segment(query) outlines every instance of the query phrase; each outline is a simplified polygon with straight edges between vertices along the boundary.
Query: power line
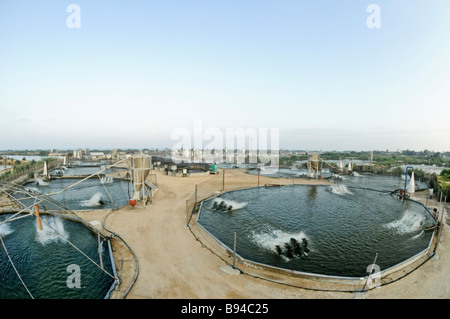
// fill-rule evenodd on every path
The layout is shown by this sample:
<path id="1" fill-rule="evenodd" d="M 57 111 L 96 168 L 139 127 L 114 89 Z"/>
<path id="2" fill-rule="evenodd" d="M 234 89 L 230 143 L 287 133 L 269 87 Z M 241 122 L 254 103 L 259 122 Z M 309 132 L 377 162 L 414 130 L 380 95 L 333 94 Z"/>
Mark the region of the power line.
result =
<path id="1" fill-rule="evenodd" d="M 10 262 L 19 279 L 26 290 L 32 299 L 34 299 L 33 295 L 31 293 L 25 284 L 17 270 L 9 254 L 3 241 L 2 236 L 0 236 L 0 240 L 2 243 L 3 247 Z"/>

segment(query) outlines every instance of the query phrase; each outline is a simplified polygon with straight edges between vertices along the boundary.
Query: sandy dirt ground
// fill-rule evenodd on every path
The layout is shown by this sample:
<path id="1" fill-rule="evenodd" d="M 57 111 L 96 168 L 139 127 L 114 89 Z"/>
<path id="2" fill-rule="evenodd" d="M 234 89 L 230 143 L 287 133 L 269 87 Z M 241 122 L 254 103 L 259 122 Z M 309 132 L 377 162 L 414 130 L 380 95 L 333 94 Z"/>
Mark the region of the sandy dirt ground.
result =
<path id="1" fill-rule="evenodd" d="M 120 235 L 133 250 L 138 259 L 139 271 L 137 279 L 126 297 L 130 299 L 150 298 L 155 299 L 243 299 L 326 299 L 371 298 L 377 299 L 418 298 L 450 298 L 450 268 L 448 226 L 444 217 L 444 227 L 437 251 L 437 255 L 403 278 L 399 280 L 364 293 L 317 291 L 273 282 L 246 274 L 229 271 L 229 259 L 223 258 L 201 240 L 197 238 L 195 228 L 195 218 L 191 219 L 190 227 L 186 227 L 186 202 L 193 204 L 196 186 L 198 199 L 206 198 L 216 191 L 221 191 L 224 184 L 222 170 L 219 174 L 202 177 L 170 177 L 161 172 L 151 171 L 157 179 L 158 187 L 152 204 L 144 208 L 127 206 L 107 215 L 101 212 L 80 214 L 83 219 L 105 221 L 105 227 Z M 124 279 L 114 297 L 120 298 L 131 282 L 136 269 L 134 259 L 123 245 L 115 244 L 114 249 L 118 271 Z M 225 190 L 258 186 L 258 176 L 248 174 L 242 170 L 225 170 Z M 260 176 L 260 185 L 271 184 L 293 184 L 292 179 L 276 179 Z M 295 179 L 294 184 L 329 183 L 323 180 L 315 180 Z"/>

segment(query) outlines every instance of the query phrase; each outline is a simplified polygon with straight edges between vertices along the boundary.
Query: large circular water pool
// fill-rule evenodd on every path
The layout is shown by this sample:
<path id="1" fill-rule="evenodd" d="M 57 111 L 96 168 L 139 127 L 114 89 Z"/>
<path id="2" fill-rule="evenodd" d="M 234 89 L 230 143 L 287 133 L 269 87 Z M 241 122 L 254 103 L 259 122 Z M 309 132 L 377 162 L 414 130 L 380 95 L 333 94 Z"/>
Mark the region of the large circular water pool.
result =
<path id="1" fill-rule="evenodd" d="M 32 190 L 45 194 L 49 194 L 58 192 L 64 189 L 68 188 L 66 191 L 50 196 L 55 200 L 59 202 L 64 207 L 71 210 L 87 210 L 113 208 L 118 208 L 128 203 L 129 193 L 129 181 L 111 179 L 104 183 L 97 178 L 90 178 L 72 187 L 70 187 L 82 179 L 54 179 L 46 181 L 38 180 L 29 183 L 25 186 Z"/>
<path id="2" fill-rule="evenodd" d="M 237 238 L 237 254 L 249 260 L 291 270 L 319 274 L 336 276 L 359 277 L 367 274 L 367 266 L 373 263 L 374 257 L 378 254 L 376 263 L 383 270 L 395 265 L 417 254 L 429 245 L 432 233 L 424 229 L 434 224 L 434 219 L 425 207 L 413 201 L 403 201 L 384 192 L 372 191 L 357 187 L 351 183 L 326 186 L 310 186 L 294 185 L 278 187 L 265 187 L 231 191 L 203 202 L 200 210 L 198 222 L 219 240 L 229 247 L 233 247 L 235 231 Z M 295 241 L 301 246 L 300 253 L 296 254 L 294 249 Z"/>

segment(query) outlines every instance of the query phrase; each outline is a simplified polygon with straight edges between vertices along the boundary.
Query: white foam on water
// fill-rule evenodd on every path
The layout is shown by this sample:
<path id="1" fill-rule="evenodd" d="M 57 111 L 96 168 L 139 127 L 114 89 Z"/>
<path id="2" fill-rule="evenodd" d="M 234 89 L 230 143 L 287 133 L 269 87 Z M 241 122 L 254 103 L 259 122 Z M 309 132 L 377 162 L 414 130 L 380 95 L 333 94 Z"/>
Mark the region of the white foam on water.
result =
<path id="1" fill-rule="evenodd" d="M 37 188 L 33 187 L 29 187 L 25 189 L 28 191 L 38 192 L 39 193 L 40 192 Z"/>
<path id="2" fill-rule="evenodd" d="M 41 179 L 38 178 L 35 180 L 37 185 L 40 186 L 47 186 L 50 184 L 46 182 L 45 182 Z"/>
<path id="3" fill-rule="evenodd" d="M 100 192 L 96 192 L 91 198 L 87 200 L 83 200 L 82 203 L 82 205 L 88 207 L 92 207 L 101 206 L 103 203 L 103 198 L 101 193 Z"/>
<path id="4" fill-rule="evenodd" d="M 284 247 L 285 243 L 289 243 L 291 238 L 295 238 L 300 244 L 303 238 L 307 239 L 309 243 L 309 239 L 303 231 L 295 232 L 294 233 L 290 232 L 285 232 L 281 230 L 277 229 L 271 229 L 271 230 L 263 232 L 258 233 L 254 230 L 250 236 L 250 239 L 261 247 L 271 251 L 276 252 L 276 246 Z M 287 260 L 289 260 L 289 258 L 282 256 Z"/>
<path id="5" fill-rule="evenodd" d="M 54 216 L 41 216 L 41 224 L 43 229 L 40 231 L 37 220 L 35 222 L 36 236 L 36 240 L 43 245 L 45 245 L 49 243 L 58 241 L 65 242 L 64 238 L 68 239 L 69 235 L 65 229 L 64 225 L 64 221 L 62 218 Z"/>
<path id="6" fill-rule="evenodd" d="M 0 225 L 0 237 L 4 238 L 5 237 L 10 234 L 14 232 L 13 231 L 8 223 L 5 223 Z"/>
<path id="7" fill-rule="evenodd" d="M 331 185 L 331 191 L 333 194 L 342 195 L 340 196 L 347 194 L 353 194 L 353 193 L 349 191 L 345 185 L 338 184 L 335 184 Z"/>
<path id="8" fill-rule="evenodd" d="M 406 234 L 418 231 L 423 229 L 426 217 L 421 213 L 413 211 L 407 210 L 403 213 L 401 219 L 393 221 L 385 225 L 385 227 L 390 229 L 394 229 L 400 234 Z"/>
<path id="9" fill-rule="evenodd" d="M 111 177 L 101 177 L 100 179 L 100 183 L 105 184 L 109 184 L 113 183 L 113 178 Z"/>
<path id="10" fill-rule="evenodd" d="M 410 238 L 409 240 L 414 240 L 418 238 L 423 236 L 425 232 L 423 229 L 420 233 Z"/>
<path id="11" fill-rule="evenodd" d="M 228 207 L 230 206 L 232 207 L 231 211 L 233 211 L 241 209 L 247 206 L 248 202 L 239 202 L 227 199 L 225 199 L 218 197 L 220 198 L 215 198 L 212 203 L 213 206 L 215 202 L 217 205 L 221 205 L 220 204 L 223 200 L 224 204 Z"/>
<path id="12" fill-rule="evenodd" d="M 343 181 L 345 180 L 344 176 L 337 174 L 333 174 L 332 177 L 337 180 Z"/>

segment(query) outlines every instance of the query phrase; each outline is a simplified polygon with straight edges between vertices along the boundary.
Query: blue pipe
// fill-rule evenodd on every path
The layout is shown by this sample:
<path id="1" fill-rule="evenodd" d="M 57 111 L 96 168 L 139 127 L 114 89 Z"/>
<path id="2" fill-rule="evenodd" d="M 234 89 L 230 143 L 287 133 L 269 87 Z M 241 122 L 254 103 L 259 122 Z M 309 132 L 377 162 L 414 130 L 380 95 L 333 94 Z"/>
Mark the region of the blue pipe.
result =
<path id="1" fill-rule="evenodd" d="M 404 195 L 404 199 L 406 195 L 407 179 L 408 173 L 408 169 L 411 168 L 413 172 L 414 170 L 415 169 L 411 166 L 407 166 L 406 168 L 405 175 L 405 180 Z"/>

